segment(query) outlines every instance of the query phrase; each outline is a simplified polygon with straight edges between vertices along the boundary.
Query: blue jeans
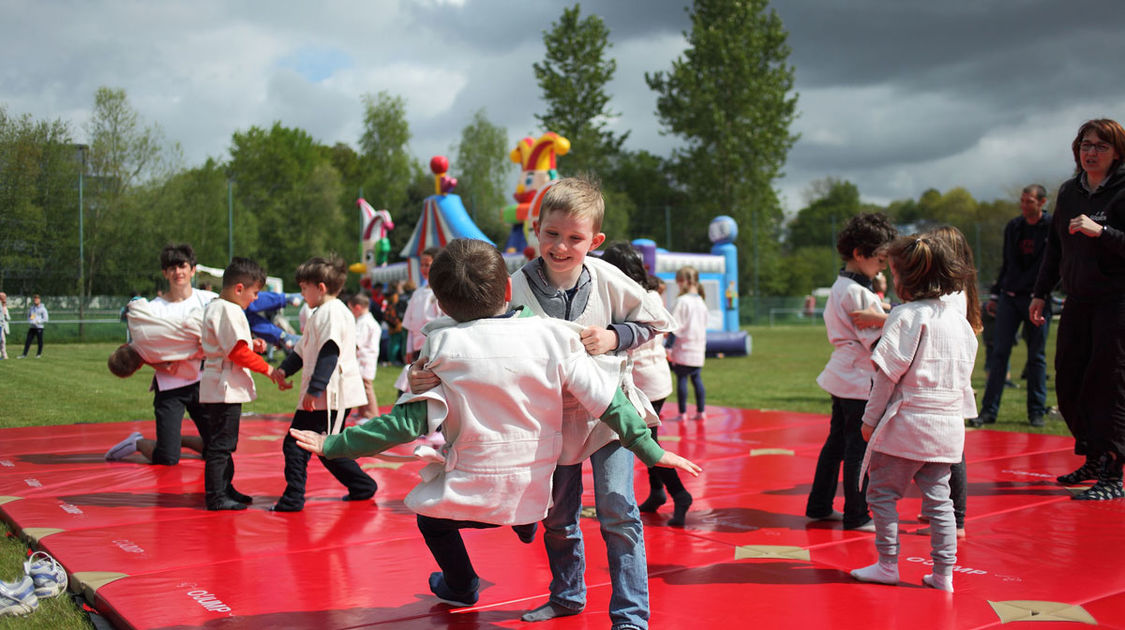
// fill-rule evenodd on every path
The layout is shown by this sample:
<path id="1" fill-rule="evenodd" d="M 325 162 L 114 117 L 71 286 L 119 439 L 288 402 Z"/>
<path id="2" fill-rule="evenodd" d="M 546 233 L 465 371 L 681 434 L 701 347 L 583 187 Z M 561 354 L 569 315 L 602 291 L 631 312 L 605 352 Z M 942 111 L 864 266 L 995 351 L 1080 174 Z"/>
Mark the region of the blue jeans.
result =
<path id="1" fill-rule="evenodd" d="M 612 591 L 609 607 L 610 620 L 614 628 L 629 627 L 644 629 L 648 627 L 649 607 L 646 559 L 642 526 L 633 490 L 634 455 L 615 440 L 595 452 L 590 459 L 593 472 L 596 508 L 602 536 L 606 546 Z M 582 610 L 586 603 L 584 546 L 579 522 L 583 489 L 581 464 L 556 466 L 553 478 L 553 504 L 544 522 L 544 540 L 552 575 L 550 589 L 552 602 L 569 610 Z"/>
<path id="2" fill-rule="evenodd" d="M 1042 326 L 1035 326 L 1029 321 L 1028 310 L 1031 298 L 1027 296 L 1012 296 L 1002 293 L 998 299 L 991 362 L 985 390 L 981 403 L 980 416 L 993 418 L 997 417 L 1005 383 L 1011 351 L 1019 326 L 1023 324 L 1028 346 L 1027 375 L 1027 417 L 1042 416 L 1046 409 L 1046 369 L 1045 350 L 1051 317 L 1048 306 L 1044 313 L 1046 320 Z"/>

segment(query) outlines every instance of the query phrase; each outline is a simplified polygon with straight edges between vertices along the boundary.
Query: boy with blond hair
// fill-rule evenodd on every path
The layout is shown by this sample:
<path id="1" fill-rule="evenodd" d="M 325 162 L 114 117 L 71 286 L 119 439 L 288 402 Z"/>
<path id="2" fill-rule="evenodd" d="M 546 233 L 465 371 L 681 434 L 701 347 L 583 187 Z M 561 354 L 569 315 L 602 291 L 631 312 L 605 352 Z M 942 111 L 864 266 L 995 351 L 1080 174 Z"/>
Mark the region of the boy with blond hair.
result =
<path id="1" fill-rule="evenodd" d="M 563 392 L 621 436 L 621 441 L 648 463 L 679 468 L 695 476 L 700 467 L 672 453 L 663 451 L 619 386 L 629 369 L 624 358 L 590 356 L 583 347 L 577 325 L 532 317 L 531 308 L 508 310 L 511 285 L 504 260 L 494 246 L 479 240 L 455 239 L 434 260 L 431 278 L 434 294 L 447 316 L 426 326 L 427 339 L 422 351 L 427 372 L 440 377 L 440 384 L 424 393 L 406 394 L 389 413 L 363 425 L 350 427 L 339 435 L 326 437 L 310 431 L 291 431 L 301 446 L 320 455 L 353 457 L 372 454 L 440 429 L 447 441 L 440 453 L 424 445 L 415 451 L 433 462 L 420 472 L 423 480 L 406 498 L 406 505 L 418 513 L 418 526 L 442 571 L 430 575 L 430 589 L 442 600 L 465 607 L 477 602 L 479 583 L 458 530 L 511 525 L 526 544 L 532 541 L 537 522 L 546 516 L 551 495 L 550 475 L 564 447 Z"/>
<path id="2" fill-rule="evenodd" d="M 303 368 L 298 406 L 292 420 L 291 429 L 339 433 L 350 410 L 367 404 L 357 356 L 355 317 L 337 297 L 346 281 L 347 267 L 341 258 L 333 256 L 311 258 L 296 269 L 296 277 L 306 304 L 312 309 L 306 323 L 303 336 L 279 367 L 274 380 L 282 387 L 287 385 L 285 379 Z M 272 510 L 279 512 L 296 512 L 303 510 L 309 453 L 297 445 L 293 435 L 287 435 L 283 443 L 286 488 Z M 351 458 L 322 458 L 320 462 L 348 491 L 344 501 L 364 501 L 372 498 L 378 488 L 376 482 Z"/>
<path id="3" fill-rule="evenodd" d="M 587 254 L 605 241 L 601 228 L 605 204 L 598 184 L 585 178 L 563 178 L 542 189 L 532 203 L 539 206 L 534 229 L 539 241 L 540 256 L 512 275 L 513 304 L 524 305 L 538 315 L 567 320 L 582 326 L 581 341 L 590 354 L 622 353 L 676 327 L 674 319 L 661 302 L 615 267 Z M 647 628 L 649 613 L 647 571 L 642 524 L 633 489 L 634 458 L 608 428 L 584 410 L 572 396 L 564 402 L 564 445 L 553 478 L 553 504 L 544 522 L 544 540 L 553 577 L 549 602 L 523 615 L 523 621 L 538 621 L 580 613 L 586 604 L 585 563 L 582 534 L 579 524 L 582 491 L 581 464 L 589 457 L 594 475 L 596 509 L 607 551 L 612 587 L 609 614 L 614 628 Z M 660 422 L 646 398 L 625 378 L 626 391 L 651 424 Z"/>

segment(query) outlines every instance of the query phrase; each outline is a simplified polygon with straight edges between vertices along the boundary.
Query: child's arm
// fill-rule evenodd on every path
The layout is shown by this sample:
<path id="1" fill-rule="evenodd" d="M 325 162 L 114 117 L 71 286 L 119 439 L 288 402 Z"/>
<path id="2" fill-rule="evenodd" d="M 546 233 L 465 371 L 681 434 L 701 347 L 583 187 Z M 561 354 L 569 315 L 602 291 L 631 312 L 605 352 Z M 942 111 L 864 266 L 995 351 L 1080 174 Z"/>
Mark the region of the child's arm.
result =
<path id="1" fill-rule="evenodd" d="M 226 357 L 240 367 L 242 367 L 265 375 L 275 382 L 278 369 L 270 366 L 260 355 L 256 354 L 244 340 L 239 340 L 231 351 Z"/>
<path id="2" fill-rule="evenodd" d="M 853 323 L 858 329 L 873 328 L 882 328 L 888 316 L 881 306 L 872 305 L 866 309 L 852 311 L 848 314 Z"/>
<path id="3" fill-rule="evenodd" d="M 316 407 L 316 402 L 324 393 L 338 362 L 340 350 L 334 341 L 330 340 L 323 345 L 318 353 L 312 376 L 310 377 L 307 391 L 301 397 L 301 408 L 307 411 L 313 411 Z"/>
<path id="4" fill-rule="evenodd" d="M 695 477 L 701 471 L 701 467 L 683 457 L 662 448 L 652 436 L 651 432 L 632 404 L 621 390 L 617 390 L 612 401 L 599 418 L 617 433 L 623 446 L 630 450 L 648 466 L 658 466 L 679 469 Z"/>
<path id="5" fill-rule="evenodd" d="M 353 458 L 374 455 L 396 445 L 412 441 L 427 432 L 427 402 L 422 400 L 393 406 L 391 411 L 364 424 L 349 427 L 339 434 L 328 436 L 315 432 L 290 429 L 290 433 L 296 440 L 300 447 L 313 453 L 330 458 Z"/>
<path id="6" fill-rule="evenodd" d="M 895 386 L 894 382 L 881 368 L 877 368 L 873 383 L 872 389 L 866 404 L 862 422 L 861 432 L 865 441 L 869 440 L 875 429 L 881 421 Z"/>

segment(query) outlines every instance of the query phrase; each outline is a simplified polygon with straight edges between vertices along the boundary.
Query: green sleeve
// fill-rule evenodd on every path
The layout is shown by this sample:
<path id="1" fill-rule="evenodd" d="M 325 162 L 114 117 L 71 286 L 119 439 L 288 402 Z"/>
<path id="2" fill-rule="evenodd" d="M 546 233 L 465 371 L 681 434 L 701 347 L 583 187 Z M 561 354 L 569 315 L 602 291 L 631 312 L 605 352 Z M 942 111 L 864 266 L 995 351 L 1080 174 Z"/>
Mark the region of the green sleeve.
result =
<path id="1" fill-rule="evenodd" d="M 329 459 L 338 458 L 351 458 L 375 455 L 393 446 L 412 441 L 418 437 L 427 433 L 427 402 L 420 400 L 399 405 L 395 405 L 389 413 L 374 418 L 362 425 L 350 426 L 339 434 L 326 436 L 324 447 L 324 456 Z"/>
<path id="2" fill-rule="evenodd" d="M 613 400 L 599 419 L 604 422 L 619 435 L 622 445 L 630 450 L 649 467 L 654 466 L 661 458 L 665 451 L 652 436 L 651 431 L 635 408 L 622 391 L 618 389 Z"/>

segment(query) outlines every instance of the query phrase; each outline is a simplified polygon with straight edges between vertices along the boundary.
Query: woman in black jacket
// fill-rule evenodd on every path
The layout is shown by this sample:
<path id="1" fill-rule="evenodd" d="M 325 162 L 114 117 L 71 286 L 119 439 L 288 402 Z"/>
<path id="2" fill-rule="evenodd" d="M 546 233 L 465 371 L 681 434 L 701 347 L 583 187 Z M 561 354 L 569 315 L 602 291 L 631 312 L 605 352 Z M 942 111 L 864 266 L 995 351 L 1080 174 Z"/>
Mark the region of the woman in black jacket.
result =
<path id="1" fill-rule="evenodd" d="M 1123 499 L 1122 470 L 1125 463 L 1125 163 L 1125 128 L 1111 119 L 1097 119 L 1084 122 L 1072 144 L 1077 174 L 1059 188 L 1045 255 L 1028 313 L 1033 323 L 1042 324 L 1045 301 L 1059 280 L 1067 296 L 1058 329 L 1055 363 L 1057 396 L 1060 411 L 1076 440 L 1075 452 L 1086 456 L 1086 462 L 1076 470 L 1057 479 L 1066 485 L 1095 479 L 1095 485 L 1072 498 L 1082 500 Z"/>

